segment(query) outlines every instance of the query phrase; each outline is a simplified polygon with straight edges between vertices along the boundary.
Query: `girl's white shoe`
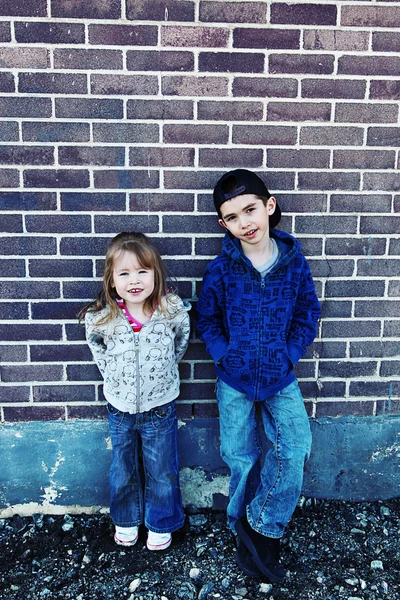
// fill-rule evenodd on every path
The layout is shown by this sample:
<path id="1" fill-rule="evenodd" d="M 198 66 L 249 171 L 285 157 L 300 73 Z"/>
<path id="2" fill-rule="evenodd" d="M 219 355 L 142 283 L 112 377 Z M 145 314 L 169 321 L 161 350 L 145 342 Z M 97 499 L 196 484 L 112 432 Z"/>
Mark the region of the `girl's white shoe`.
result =
<path id="1" fill-rule="evenodd" d="M 124 546 L 131 546 L 135 545 L 138 539 L 138 526 L 130 527 L 122 527 L 116 526 L 115 531 L 114 537 L 114 541 L 119 545 Z"/>
<path id="2" fill-rule="evenodd" d="M 149 530 L 148 533 L 147 544 L 147 548 L 152 551 L 164 550 L 170 546 L 172 539 L 171 533 L 159 533 L 153 532 Z"/>

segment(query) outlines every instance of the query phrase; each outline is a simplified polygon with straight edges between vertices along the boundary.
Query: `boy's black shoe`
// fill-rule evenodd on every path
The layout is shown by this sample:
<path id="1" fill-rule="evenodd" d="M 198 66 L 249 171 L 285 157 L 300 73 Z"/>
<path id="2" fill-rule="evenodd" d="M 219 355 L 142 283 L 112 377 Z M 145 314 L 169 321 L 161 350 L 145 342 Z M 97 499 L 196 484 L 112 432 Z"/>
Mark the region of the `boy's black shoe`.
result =
<path id="1" fill-rule="evenodd" d="M 247 547 L 240 538 L 238 538 L 236 556 L 235 554 L 236 561 L 241 570 L 247 575 L 251 577 L 260 577 L 263 575 L 254 562 L 252 557 Z"/>
<path id="2" fill-rule="evenodd" d="M 281 582 L 285 576 L 285 570 L 279 561 L 280 545 L 280 540 L 264 536 L 252 529 L 247 520 L 247 516 L 243 516 L 236 522 L 235 527 L 240 538 L 249 550 L 256 565 L 263 574 L 272 582 Z"/>

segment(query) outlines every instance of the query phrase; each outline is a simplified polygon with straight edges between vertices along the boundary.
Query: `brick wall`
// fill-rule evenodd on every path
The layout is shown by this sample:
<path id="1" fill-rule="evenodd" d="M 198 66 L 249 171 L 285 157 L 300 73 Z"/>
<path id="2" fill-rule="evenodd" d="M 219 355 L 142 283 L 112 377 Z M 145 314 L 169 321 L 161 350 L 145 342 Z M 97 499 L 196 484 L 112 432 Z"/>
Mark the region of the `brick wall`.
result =
<path id="1" fill-rule="evenodd" d="M 155 239 L 184 297 L 196 299 L 205 265 L 219 252 L 221 237 L 210 193 L 219 175 L 228 168 L 247 167 L 262 173 L 285 213 L 280 226 L 299 237 L 311 266 L 323 307 L 320 336 L 297 370 L 310 416 L 373 415 L 399 411 L 400 179 L 399 171 L 400 3 L 368 0 L 314 2 L 171 0 L 0 0 L 0 123 L 1 301 L 0 346 L 1 371 L 0 402 L 2 422 L 104 417 L 101 381 L 75 317 L 78 310 L 97 294 L 106 245 L 113 235 L 123 230 L 141 230 Z M 182 388 L 179 413 L 184 418 L 216 416 L 213 368 L 202 344 L 194 337 L 181 368 Z"/>

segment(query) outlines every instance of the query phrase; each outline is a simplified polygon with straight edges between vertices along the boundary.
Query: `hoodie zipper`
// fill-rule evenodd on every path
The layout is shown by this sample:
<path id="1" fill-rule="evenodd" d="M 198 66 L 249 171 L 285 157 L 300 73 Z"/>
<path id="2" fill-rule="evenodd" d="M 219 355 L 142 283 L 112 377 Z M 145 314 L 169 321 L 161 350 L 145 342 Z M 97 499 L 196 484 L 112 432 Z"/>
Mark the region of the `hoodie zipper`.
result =
<path id="1" fill-rule="evenodd" d="M 140 387 L 140 372 L 139 349 L 139 336 L 140 332 L 133 332 L 134 337 L 135 351 L 135 355 L 136 377 L 136 412 L 140 412 L 140 392 L 141 394 Z"/>
<path id="2" fill-rule="evenodd" d="M 262 331 L 262 327 L 259 327 L 258 332 L 258 344 L 257 348 L 258 352 L 257 369 L 256 388 L 256 392 L 255 401 L 259 396 L 260 385 L 261 359 L 261 350 L 260 352 L 261 345 Z M 260 289 L 259 312 L 259 322 L 263 324 L 263 298 L 265 286 L 265 278 L 260 276 L 261 280 L 260 285 Z"/>

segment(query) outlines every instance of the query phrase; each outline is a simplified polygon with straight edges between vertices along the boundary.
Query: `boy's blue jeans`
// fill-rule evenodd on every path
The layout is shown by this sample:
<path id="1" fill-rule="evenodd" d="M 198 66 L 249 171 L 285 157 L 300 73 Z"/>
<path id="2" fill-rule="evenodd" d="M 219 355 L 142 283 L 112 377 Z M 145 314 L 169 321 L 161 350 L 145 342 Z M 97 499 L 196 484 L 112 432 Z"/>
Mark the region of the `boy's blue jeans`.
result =
<path id="1" fill-rule="evenodd" d="M 177 436 L 177 422 L 175 402 L 171 402 L 146 412 L 131 414 L 119 411 L 111 405 L 107 405 L 112 447 L 112 460 L 110 470 L 110 513 L 114 524 L 123 527 L 139 526 L 143 522 L 149 530 L 159 533 L 173 532 L 184 525 L 184 516 L 179 481 L 179 474 Z M 140 439 L 142 454 L 140 458 Z M 143 458 L 143 470 L 140 464 Z"/>
<path id="2" fill-rule="evenodd" d="M 272 443 L 272 448 L 267 451 L 263 465 L 261 465 L 261 447 L 257 434 L 257 424 L 254 403 L 245 395 L 218 379 L 216 389 L 220 418 L 221 456 L 230 468 L 230 496 L 227 511 L 229 527 L 235 532 L 235 524 L 238 519 L 247 513 L 247 519 L 252 528 L 267 537 L 280 538 L 296 507 L 302 488 L 304 467 L 311 451 L 311 434 L 309 421 L 297 380 L 265 401 L 259 402 L 265 434 Z"/>

